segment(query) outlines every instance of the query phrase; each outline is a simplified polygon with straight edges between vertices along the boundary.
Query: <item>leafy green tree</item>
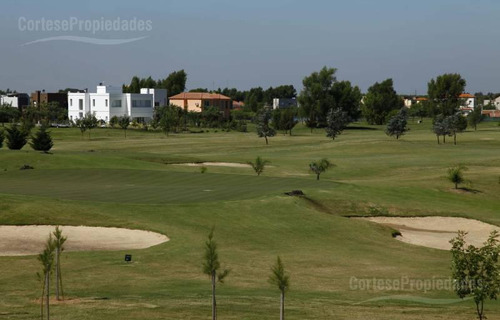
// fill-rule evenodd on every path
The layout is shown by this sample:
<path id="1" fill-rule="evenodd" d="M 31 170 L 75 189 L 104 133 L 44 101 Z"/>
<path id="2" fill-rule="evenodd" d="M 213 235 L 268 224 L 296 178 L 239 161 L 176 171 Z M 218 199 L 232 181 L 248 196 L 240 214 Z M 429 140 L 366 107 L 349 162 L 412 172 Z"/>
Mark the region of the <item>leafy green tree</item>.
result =
<path id="1" fill-rule="evenodd" d="M 21 129 L 19 127 L 17 124 L 13 124 L 10 128 L 6 128 L 7 132 L 7 138 L 8 140 L 7 145 L 9 149 L 14 150 L 20 150 L 26 145 L 27 141 L 28 133 Z"/>
<path id="2" fill-rule="evenodd" d="M 90 113 L 87 113 L 84 117 L 84 119 L 85 125 L 88 131 L 88 135 L 90 141 L 91 138 L 91 130 L 97 127 L 99 123 L 99 122 L 95 115 Z"/>
<path id="3" fill-rule="evenodd" d="M 51 234 L 46 242 L 44 250 L 38 256 L 38 260 L 42 265 L 42 274 L 36 273 L 42 284 L 41 307 L 40 314 L 42 320 L 44 316 L 44 299 L 45 301 L 45 312 L 47 320 L 50 320 L 50 280 L 54 265 L 54 242 Z"/>
<path id="4" fill-rule="evenodd" d="M 228 269 L 221 270 L 221 266 L 219 261 L 219 257 L 218 253 L 217 244 L 214 239 L 214 227 L 212 229 L 205 244 L 205 250 L 203 266 L 203 272 L 210 277 L 212 290 L 212 320 L 217 320 L 216 290 L 216 283 L 224 283 L 225 278 L 230 274 Z"/>
<path id="5" fill-rule="evenodd" d="M 483 117 L 481 107 L 476 107 L 468 116 L 468 122 L 470 126 L 474 128 L 475 131 L 477 131 L 477 126 L 483 119 Z"/>
<path id="6" fill-rule="evenodd" d="M 181 70 L 170 73 L 167 78 L 162 80 L 158 81 L 158 86 L 161 88 L 167 89 L 167 93 L 169 97 L 176 95 L 180 93 L 184 92 L 185 88 L 186 88 L 187 74 L 184 70 Z"/>
<path id="7" fill-rule="evenodd" d="M 34 150 L 39 151 L 47 152 L 50 151 L 53 146 L 53 142 L 49 132 L 47 130 L 45 126 L 42 126 L 37 133 L 33 136 L 31 140 L 30 145 Z"/>
<path id="8" fill-rule="evenodd" d="M 263 108 L 259 113 L 256 120 L 257 128 L 257 133 L 259 137 L 264 137 L 266 142 L 266 145 L 268 145 L 268 137 L 272 137 L 275 136 L 276 132 L 270 125 L 271 116 L 272 114 L 270 109 L 268 108 Z"/>
<path id="9" fill-rule="evenodd" d="M 277 286 L 281 293 L 280 300 L 280 320 L 285 320 L 285 293 L 289 290 L 290 284 L 290 278 L 289 274 L 285 270 L 284 264 L 279 256 L 278 257 L 276 263 L 271 269 L 272 273 L 268 281 L 273 285 Z"/>
<path id="10" fill-rule="evenodd" d="M 309 166 L 311 171 L 316 174 L 317 180 L 320 180 L 320 175 L 324 172 L 328 170 L 329 168 L 333 167 L 333 164 L 329 162 L 330 161 L 324 158 L 319 161 L 315 161 L 311 163 L 310 164 Z"/>
<path id="11" fill-rule="evenodd" d="M 119 118 L 118 116 L 115 116 L 111 117 L 111 118 L 109 123 L 112 128 L 114 128 L 119 125 Z"/>
<path id="12" fill-rule="evenodd" d="M 328 137 L 334 139 L 339 135 L 340 135 L 347 126 L 349 122 L 349 118 L 348 113 L 339 108 L 332 109 L 328 112 L 327 121 L 327 125 L 325 129 Z"/>
<path id="13" fill-rule="evenodd" d="M 453 167 L 448 168 L 447 175 L 447 179 L 455 185 L 455 189 L 458 189 L 458 185 L 464 183 L 465 179 L 463 173 L 468 168 L 462 165 L 458 165 Z"/>
<path id="14" fill-rule="evenodd" d="M 318 72 L 314 72 L 310 75 L 305 77 L 302 82 L 303 84 L 303 89 L 298 98 L 300 105 L 301 116 L 306 119 L 306 124 L 311 130 L 321 124 L 326 122 L 326 115 L 328 111 L 334 104 L 334 98 L 331 92 L 333 84 L 337 81 L 335 74 L 338 69 L 332 68 L 328 68 L 325 66 Z"/>
<path id="15" fill-rule="evenodd" d="M 20 112 L 18 108 L 12 107 L 10 105 L 6 104 L 0 106 L 0 123 L 2 123 L 2 127 L 4 127 L 6 122 L 7 123 L 12 122 L 16 120 L 20 117 Z"/>
<path id="16" fill-rule="evenodd" d="M 123 116 L 118 118 L 118 123 L 121 129 L 124 130 L 125 137 L 126 139 L 127 134 L 127 130 L 130 124 L 130 117 L 126 116 Z"/>
<path id="17" fill-rule="evenodd" d="M 84 134 L 87 130 L 88 129 L 85 121 L 84 118 L 77 118 L 75 122 L 75 126 L 78 127 L 81 132 L 82 137 L 83 139 Z"/>
<path id="18" fill-rule="evenodd" d="M 453 115 L 458 111 L 461 101 L 460 96 L 464 91 L 467 82 L 462 78 L 460 74 L 443 74 L 432 80 L 428 84 L 428 95 L 432 108 L 432 112 L 434 116 L 441 114 L 446 117 Z"/>
<path id="19" fill-rule="evenodd" d="M 457 133 L 460 133 L 465 131 L 468 125 L 467 120 L 462 114 L 458 113 L 455 114 L 450 116 L 449 116 L 444 119 L 444 124 L 448 131 L 449 135 L 454 137 L 454 145 L 458 144 L 457 143 Z"/>
<path id="20" fill-rule="evenodd" d="M 362 112 L 368 123 L 378 125 L 382 125 L 386 123 L 390 114 L 394 110 L 399 110 L 404 106 L 404 102 L 397 94 L 393 87 L 393 79 L 388 79 L 380 83 L 376 83 L 369 88 L 364 100 L 362 108 Z"/>
<path id="21" fill-rule="evenodd" d="M 396 136 L 396 139 L 398 139 L 408 131 L 407 124 L 408 111 L 406 107 L 403 107 L 396 116 L 392 117 L 389 121 L 387 125 L 386 132 L 387 135 L 392 136 Z"/>
<path id="22" fill-rule="evenodd" d="M 266 165 L 270 163 L 268 160 L 265 160 L 258 156 L 255 161 L 256 162 L 250 162 L 252 161 L 247 162 L 254 170 L 257 174 L 259 177 L 263 171 Z"/>
<path id="23" fill-rule="evenodd" d="M 287 108 L 285 109 L 276 109 L 272 111 L 272 122 L 274 129 L 284 131 L 285 134 L 290 133 L 292 136 L 292 130 L 298 123 L 297 119 L 296 121 L 297 112 L 296 108 Z"/>
<path id="24" fill-rule="evenodd" d="M 435 119 L 434 117 L 432 130 L 436 135 L 438 144 L 440 144 L 440 136 L 443 136 L 443 142 L 446 143 L 446 136 L 450 134 L 450 132 L 447 126 L 448 124 L 445 120 L 444 116 L 442 115 L 438 115 Z"/>
<path id="25" fill-rule="evenodd" d="M 463 231 L 459 231 L 458 236 L 450 241 L 452 245 L 451 253 L 452 255 L 452 277 L 455 282 L 454 289 L 459 298 L 472 297 L 475 303 L 477 316 L 481 320 L 486 319 L 484 308 L 484 302 L 487 300 L 496 300 L 500 292 L 500 266 L 499 261 L 500 247 L 498 239 L 498 231 L 493 231 L 482 247 L 478 248 L 472 245 L 466 245 L 465 237 L 467 233 Z"/>
<path id="26" fill-rule="evenodd" d="M 64 245 L 68 237 L 63 236 L 62 231 L 57 225 L 53 233 L 54 239 L 53 239 L 55 258 L 55 278 L 56 284 L 55 286 L 56 298 L 59 302 L 61 295 L 64 301 L 64 294 L 62 277 L 61 268 L 61 255 L 65 248 Z"/>

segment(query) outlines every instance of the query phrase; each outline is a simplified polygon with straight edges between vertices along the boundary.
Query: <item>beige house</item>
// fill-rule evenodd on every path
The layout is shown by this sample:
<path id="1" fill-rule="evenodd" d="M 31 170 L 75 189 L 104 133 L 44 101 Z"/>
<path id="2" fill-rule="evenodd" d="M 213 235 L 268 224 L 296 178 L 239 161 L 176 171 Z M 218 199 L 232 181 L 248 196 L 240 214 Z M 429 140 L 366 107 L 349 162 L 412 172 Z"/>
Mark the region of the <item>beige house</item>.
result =
<path id="1" fill-rule="evenodd" d="M 202 112 L 203 108 L 210 107 L 218 107 L 220 111 L 224 114 L 224 117 L 228 118 L 230 115 L 230 111 L 232 107 L 232 101 L 229 97 L 219 94 L 208 93 L 190 92 L 184 92 L 169 98 L 170 104 L 175 105 L 184 109 L 184 110 L 196 112 Z"/>

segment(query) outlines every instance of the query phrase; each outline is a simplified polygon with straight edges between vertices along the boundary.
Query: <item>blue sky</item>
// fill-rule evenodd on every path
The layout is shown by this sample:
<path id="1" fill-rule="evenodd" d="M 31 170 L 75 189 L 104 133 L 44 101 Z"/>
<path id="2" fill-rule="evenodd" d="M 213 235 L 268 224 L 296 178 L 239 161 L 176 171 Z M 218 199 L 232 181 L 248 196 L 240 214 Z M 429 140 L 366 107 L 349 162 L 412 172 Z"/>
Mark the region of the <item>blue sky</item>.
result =
<path id="1" fill-rule="evenodd" d="M 500 92 L 500 40 L 500 2 L 492 0 L 338 0 L 334 1 L 256 0 L 251 1 L 207 0 L 78 1 L 2 0 L 0 15 L 0 88 L 29 92 L 39 89 L 51 91 L 68 87 L 93 89 L 99 81 L 112 85 L 127 83 L 133 75 L 163 78 L 174 70 L 185 69 L 188 74 L 188 88 L 205 87 L 234 87 L 245 89 L 256 86 L 268 87 L 291 83 L 300 89 L 303 77 L 325 66 L 338 68 L 338 79 L 351 81 L 364 91 L 376 81 L 393 78 L 397 92 L 425 94 L 428 80 L 445 72 L 459 72 L 468 81 L 467 91 Z M 19 19 L 70 19 L 139 19 L 152 21 L 152 30 L 143 32 L 105 31 L 94 34 L 83 31 L 64 32 L 30 31 L 19 31 Z M 104 46 L 66 41 L 55 41 L 22 45 L 35 39 L 66 35 L 111 39 L 147 37 L 140 41 L 114 46 Z"/>

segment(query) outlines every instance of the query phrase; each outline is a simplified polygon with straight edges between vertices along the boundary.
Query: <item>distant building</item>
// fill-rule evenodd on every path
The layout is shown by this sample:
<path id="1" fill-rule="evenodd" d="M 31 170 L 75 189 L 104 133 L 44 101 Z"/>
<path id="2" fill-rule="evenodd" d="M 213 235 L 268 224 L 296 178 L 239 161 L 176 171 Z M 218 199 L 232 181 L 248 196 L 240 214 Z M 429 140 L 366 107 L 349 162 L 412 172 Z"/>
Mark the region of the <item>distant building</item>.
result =
<path id="1" fill-rule="evenodd" d="M 96 93 L 80 92 L 69 92 L 67 97 L 68 101 L 68 116 L 70 120 L 74 121 L 85 116 L 88 113 L 94 114 L 98 120 L 109 122 L 113 116 L 128 116 L 132 119 L 142 123 L 151 121 L 153 117 L 154 106 L 165 104 L 167 93 L 165 89 L 141 89 L 141 93 L 137 94 L 129 93 L 123 93 L 121 88 L 117 88 L 109 86 L 105 86 L 101 84 L 97 88 Z"/>
<path id="2" fill-rule="evenodd" d="M 0 105 L 10 105 L 11 107 L 18 108 L 23 108 L 29 106 L 30 102 L 30 99 L 27 93 L 10 93 L 5 95 L 0 96 Z"/>
<path id="3" fill-rule="evenodd" d="M 226 119 L 230 116 L 230 111 L 233 105 L 232 99 L 228 97 L 221 94 L 207 93 L 195 92 L 184 92 L 169 98 L 170 104 L 175 105 L 182 108 L 187 111 L 198 112 L 202 112 L 203 108 L 212 107 L 217 107 L 223 114 Z"/>
<path id="4" fill-rule="evenodd" d="M 232 109 L 235 110 L 241 110 L 243 109 L 245 105 L 244 102 L 237 101 L 233 101 L 232 105 Z"/>
<path id="5" fill-rule="evenodd" d="M 496 109 L 496 110 L 500 110 L 500 97 L 495 98 L 497 99 L 491 100 L 485 100 L 484 99 L 483 106 L 493 105 Z"/>
<path id="6" fill-rule="evenodd" d="M 286 98 L 274 98 L 273 101 L 273 109 L 281 109 L 294 108 L 298 107 L 297 99 L 295 98 L 290 98 L 292 99 Z"/>
<path id="7" fill-rule="evenodd" d="M 43 90 L 44 91 L 36 91 L 32 93 L 31 94 L 31 105 L 35 107 L 37 107 L 41 104 L 47 103 L 48 104 L 52 103 L 56 103 L 61 107 L 67 108 L 68 106 L 68 102 L 67 95 L 69 95 L 65 92 L 59 93 L 47 93 Z"/>
<path id="8" fill-rule="evenodd" d="M 461 109 L 468 110 L 474 110 L 476 105 L 476 97 L 473 95 L 468 93 L 464 93 L 459 96 L 462 102 L 462 106 Z"/>

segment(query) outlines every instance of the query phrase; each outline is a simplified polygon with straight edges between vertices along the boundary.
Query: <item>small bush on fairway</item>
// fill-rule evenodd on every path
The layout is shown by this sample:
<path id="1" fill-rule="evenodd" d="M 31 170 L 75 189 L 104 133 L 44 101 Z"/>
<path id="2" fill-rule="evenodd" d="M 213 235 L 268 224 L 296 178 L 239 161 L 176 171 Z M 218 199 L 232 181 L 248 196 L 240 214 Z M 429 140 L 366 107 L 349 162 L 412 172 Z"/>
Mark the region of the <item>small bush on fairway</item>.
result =
<path id="1" fill-rule="evenodd" d="M 208 171 L 207 167 L 203 166 L 200 168 L 200 172 L 203 174 L 206 173 L 207 169 Z"/>
<path id="2" fill-rule="evenodd" d="M 322 159 L 319 161 L 311 162 L 309 166 L 311 171 L 316 174 L 317 180 L 320 180 L 320 174 L 328 170 L 329 168 L 334 166 L 333 164 L 329 162 L 330 161 L 326 159 Z"/>
<path id="3" fill-rule="evenodd" d="M 7 145 L 9 149 L 14 150 L 18 150 L 22 149 L 27 142 L 27 139 L 28 133 L 23 130 L 22 130 L 16 125 L 11 126 L 13 127 L 7 128 L 7 136 L 8 140 Z"/>
<path id="4" fill-rule="evenodd" d="M 53 142 L 49 132 L 48 132 L 44 126 L 42 126 L 38 132 L 33 136 L 30 145 L 34 150 L 39 151 L 48 152 L 53 146 Z"/>
<path id="5" fill-rule="evenodd" d="M 448 169 L 448 172 L 447 179 L 455 185 L 455 189 L 458 189 L 458 185 L 464 183 L 465 181 L 463 174 L 463 172 L 467 170 L 467 168 L 461 165 L 457 165 Z"/>
<path id="6" fill-rule="evenodd" d="M 246 162 L 250 165 L 251 165 L 254 170 L 257 174 L 259 176 L 261 175 L 264 170 L 265 166 L 270 162 L 267 160 L 265 160 L 258 156 L 255 161 L 256 162 Z"/>

